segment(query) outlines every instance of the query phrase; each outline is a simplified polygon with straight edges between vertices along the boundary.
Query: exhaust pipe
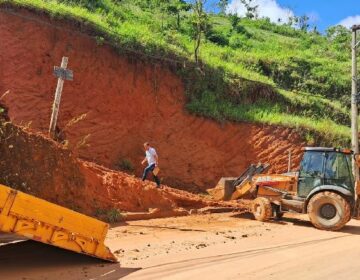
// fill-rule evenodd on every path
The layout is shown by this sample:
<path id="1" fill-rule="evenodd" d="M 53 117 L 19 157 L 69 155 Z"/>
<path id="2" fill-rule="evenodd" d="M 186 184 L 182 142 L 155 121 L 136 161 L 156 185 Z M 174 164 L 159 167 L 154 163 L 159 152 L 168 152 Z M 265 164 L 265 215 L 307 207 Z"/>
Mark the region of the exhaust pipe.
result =
<path id="1" fill-rule="evenodd" d="M 290 150 L 289 149 L 288 156 L 288 172 L 291 172 L 292 160 L 292 154 Z"/>

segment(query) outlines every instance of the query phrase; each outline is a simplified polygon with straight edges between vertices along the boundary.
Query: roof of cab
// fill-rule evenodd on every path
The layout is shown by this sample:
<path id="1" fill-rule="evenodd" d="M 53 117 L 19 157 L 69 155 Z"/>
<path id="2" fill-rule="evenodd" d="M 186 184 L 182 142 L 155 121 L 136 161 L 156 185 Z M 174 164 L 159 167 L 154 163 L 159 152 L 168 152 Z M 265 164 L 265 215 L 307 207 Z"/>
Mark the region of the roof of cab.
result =
<path id="1" fill-rule="evenodd" d="M 353 152 L 349 149 L 344 149 L 332 147 L 333 148 L 325 147 L 305 147 L 304 149 L 305 151 L 309 151 L 326 152 L 336 152 L 345 153 L 349 154 Z"/>

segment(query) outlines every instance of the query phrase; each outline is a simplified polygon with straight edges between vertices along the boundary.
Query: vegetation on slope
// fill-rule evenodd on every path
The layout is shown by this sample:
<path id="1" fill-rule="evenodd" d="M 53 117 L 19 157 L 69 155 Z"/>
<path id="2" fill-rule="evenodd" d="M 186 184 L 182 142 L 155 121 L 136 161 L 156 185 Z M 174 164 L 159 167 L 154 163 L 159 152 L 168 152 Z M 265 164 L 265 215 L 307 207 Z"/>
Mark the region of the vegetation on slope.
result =
<path id="1" fill-rule="evenodd" d="M 329 29 L 325 35 L 294 28 L 286 24 L 278 25 L 272 23 L 267 19 L 257 19 L 241 18 L 231 15 L 205 13 L 199 18 L 191 5 L 180 0 L 18 0 L 0 0 L 0 3 L 23 6 L 46 11 L 54 18 L 70 18 L 91 27 L 95 32 L 98 44 L 110 43 L 121 52 L 141 53 L 144 59 L 163 61 L 181 75 L 187 88 L 188 102 L 187 108 L 193 113 L 213 118 L 217 120 L 247 121 L 293 127 L 304 133 L 310 143 L 321 139 L 328 143 L 344 144 L 348 142 L 350 133 L 348 107 L 350 103 L 350 32 L 340 26 Z M 199 50 L 200 63 L 195 63 L 194 49 L 199 21 L 201 26 L 201 44 Z"/>

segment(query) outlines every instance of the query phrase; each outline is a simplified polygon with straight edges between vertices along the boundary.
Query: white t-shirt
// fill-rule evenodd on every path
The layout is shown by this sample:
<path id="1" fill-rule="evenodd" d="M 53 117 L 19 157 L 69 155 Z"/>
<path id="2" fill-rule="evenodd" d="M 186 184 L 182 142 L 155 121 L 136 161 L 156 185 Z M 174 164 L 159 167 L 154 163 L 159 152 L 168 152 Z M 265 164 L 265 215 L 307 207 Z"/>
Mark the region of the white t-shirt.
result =
<path id="1" fill-rule="evenodd" d="M 146 158 L 149 166 L 156 163 L 156 161 L 155 157 L 157 154 L 155 149 L 151 147 L 145 152 L 146 154 Z"/>

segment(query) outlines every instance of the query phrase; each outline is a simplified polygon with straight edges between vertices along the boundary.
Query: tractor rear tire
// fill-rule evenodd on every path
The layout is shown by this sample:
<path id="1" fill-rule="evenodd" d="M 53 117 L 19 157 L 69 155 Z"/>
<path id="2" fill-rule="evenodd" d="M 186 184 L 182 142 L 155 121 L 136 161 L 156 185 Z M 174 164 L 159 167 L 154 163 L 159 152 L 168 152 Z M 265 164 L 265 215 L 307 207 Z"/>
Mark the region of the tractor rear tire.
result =
<path id="1" fill-rule="evenodd" d="M 273 211 L 271 203 L 269 199 L 262 197 L 257 197 L 252 203 L 252 212 L 256 220 L 260 221 L 264 221 L 262 222 L 269 220 L 273 215 Z"/>
<path id="2" fill-rule="evenodd" d="M 322 230 L 335 231 L 341 229 L 351 218 L 351 211 L 349 202 L 339 194 L 332 192 L 326 191 L 317 194 L 312 197 L 309 202 L 307 207 L 307 211 L 311 222 L 315 227 Z"/>

